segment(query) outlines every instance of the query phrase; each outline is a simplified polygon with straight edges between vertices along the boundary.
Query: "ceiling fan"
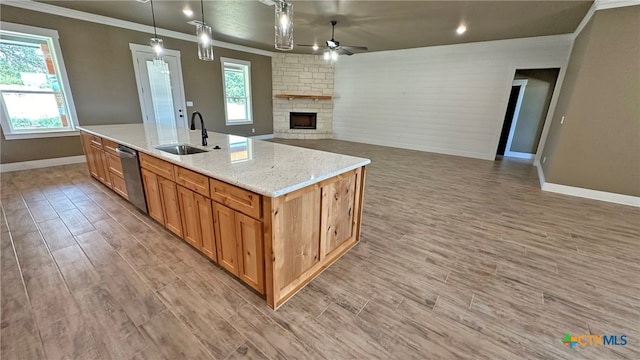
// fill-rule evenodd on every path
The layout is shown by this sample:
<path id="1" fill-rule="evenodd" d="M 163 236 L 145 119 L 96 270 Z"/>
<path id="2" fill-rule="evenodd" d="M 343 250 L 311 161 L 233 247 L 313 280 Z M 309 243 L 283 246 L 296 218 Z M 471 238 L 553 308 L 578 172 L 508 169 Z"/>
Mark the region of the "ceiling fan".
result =
<path id="1" fill-rule="evenodd" d="M 297 46 L 307 47 L 311 47 L 315 51 L 323 48 L 332 52 L 335 52 L 340 54 L 344 54 L 349 56 L 354 54 L 351 50 L 356 50 L 365 51 L 369 49 L 365 46 L 352 46 L 342 45 L 337 41 L 334 38 L 335 25 L 337 24 L 337 21 L 333 20 L 330 23 L 332 27 L 331 34 L 331 40 L 327 40 L 324 47 L 320 47 L 317 45 L 308 45 L 298 44 Z"/>

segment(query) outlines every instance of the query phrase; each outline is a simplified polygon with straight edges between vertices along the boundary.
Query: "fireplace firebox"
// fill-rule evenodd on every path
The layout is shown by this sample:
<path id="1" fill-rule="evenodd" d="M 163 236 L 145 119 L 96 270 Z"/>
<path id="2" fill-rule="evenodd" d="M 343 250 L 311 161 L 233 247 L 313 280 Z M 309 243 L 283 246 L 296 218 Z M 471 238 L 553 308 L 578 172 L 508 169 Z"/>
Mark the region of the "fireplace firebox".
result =
<path id="1" fill-rule="evenodd" d="M 299 112 L 290 112 L 290 129 L 316 129 L 317 113 Z"/>

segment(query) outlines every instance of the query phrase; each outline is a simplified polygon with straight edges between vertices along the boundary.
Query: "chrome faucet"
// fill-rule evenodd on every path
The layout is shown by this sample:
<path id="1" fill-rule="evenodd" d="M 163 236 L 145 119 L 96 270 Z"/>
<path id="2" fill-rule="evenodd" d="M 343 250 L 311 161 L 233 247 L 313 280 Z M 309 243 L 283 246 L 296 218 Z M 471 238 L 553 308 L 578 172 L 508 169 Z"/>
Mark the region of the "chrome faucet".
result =
<path id="1" fill-rule="evenodd" d="M 208 136 L 206 128 L 205 129 L 203 118 L 201 114 L 197 111 L 192 114 L 190 128 L 190 130 L 196 130 L 195 126 L 195 122 L 194 122 L 196 115 L 199 117 L 201 125 L 202 133 L 202 146 L 207 146 L 207 140 Z"/>

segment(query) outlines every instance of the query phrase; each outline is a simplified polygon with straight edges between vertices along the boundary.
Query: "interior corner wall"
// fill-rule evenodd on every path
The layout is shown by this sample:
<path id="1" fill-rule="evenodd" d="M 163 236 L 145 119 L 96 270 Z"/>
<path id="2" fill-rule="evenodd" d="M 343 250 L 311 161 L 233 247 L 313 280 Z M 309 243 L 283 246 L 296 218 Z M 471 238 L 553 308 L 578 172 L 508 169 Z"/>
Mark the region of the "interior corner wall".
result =
<path id="1" fill-rule="evenodd" d="M 640 5 L 596 11 L 590 21 L 575 40 L 542 158 L 547 160 L 542 164 L 546 182 L 576 187 L 633 196 L 640 196 Z M 561 116 L 565 116 L 564 124 L 560 124 Z"/>
<path id="2" fill-rule="evenodd" d="M 13 7 L 2 4 L 0 8 L 0 20 L 15 23 L 57 30 L 78 118 L 80 125 L 142 123 L 142 118 L 129 42 L 147 45 L 151 34 Z M 180 50 L 186 100 L 194 102 L 194 107 L 187 108 L 187 112 L 200 111 L 204 118 L 207 129 L 211 131 L 247 136 L 273 133 L 271 76 L 271 57 L 215 47 L 215 62 L 206 62 L 198 59 L 196 43 L 165 37 L 164 41 L 166 49 Z M 234 58 L 251 62 L 252 93 L 254 124 L 246 125 L 226 126 L 225 121 L 220 57 Z M 16 140 L 7 140 L 0 134 L 0 164 L 81 155 L 82 150 L 78 136 Z"/>
<path id="3" fill-rule="evenodd" d="M 461 44 L 360 54 L 340 58 L 335 67 L 334 138 L 351 141 L 494 160 L 514 76 L 515 69 L 550 68 L 565 67 L 572 41 L 571 35 L 552 36 Z"/>

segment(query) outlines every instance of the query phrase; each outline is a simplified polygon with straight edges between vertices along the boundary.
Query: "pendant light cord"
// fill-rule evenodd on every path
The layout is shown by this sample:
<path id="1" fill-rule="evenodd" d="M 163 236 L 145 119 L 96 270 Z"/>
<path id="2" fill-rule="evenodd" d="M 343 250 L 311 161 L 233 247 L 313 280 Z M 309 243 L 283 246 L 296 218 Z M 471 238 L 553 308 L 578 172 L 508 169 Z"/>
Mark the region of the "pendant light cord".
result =
<path id="1" fill-rule="evenodd" d="M 204 26 L 205 24 L 204 15 L 204 11 L 203 0 L 201 0 L 201 8 L 202 22 Z"/>
<path id="2" fill-rule="evenodd" d="M 159 37 L 157 35 L 156 24 L 154 10 L 153 4 L 153 0 L 150 0 L 152 11 L 152 15 L 154 30 L 154 36 L 155 38 Z"/>

